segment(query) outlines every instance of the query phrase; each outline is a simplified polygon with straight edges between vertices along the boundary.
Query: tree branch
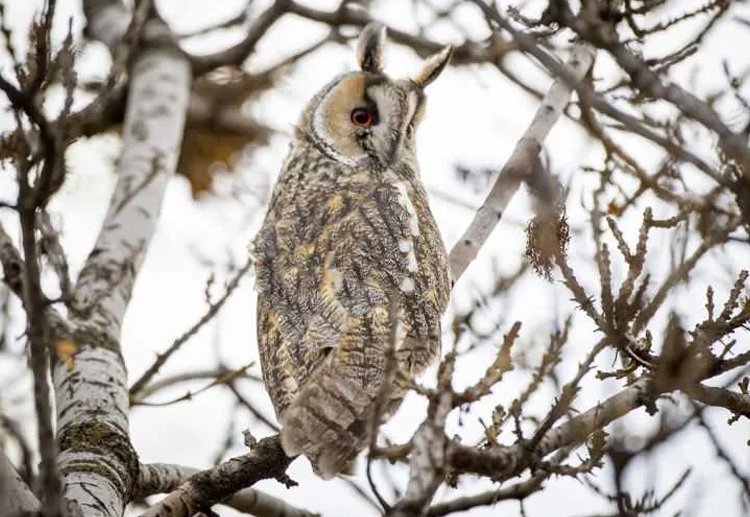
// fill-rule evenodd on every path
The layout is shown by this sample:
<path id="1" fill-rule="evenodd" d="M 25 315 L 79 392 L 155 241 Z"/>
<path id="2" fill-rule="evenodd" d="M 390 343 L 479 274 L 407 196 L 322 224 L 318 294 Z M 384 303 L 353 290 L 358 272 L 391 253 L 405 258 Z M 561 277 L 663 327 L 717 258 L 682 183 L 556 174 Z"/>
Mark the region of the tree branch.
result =
<path id="1" fill-rule="evenodd" d="M 245 37 L 242 41 L 231 47 L 216 53 L 204 56 L 192 56 L 191 60 L 193 69 L 196 75 L 201 75 L 209 71 L 222 66 L 238 66 L 242 64 L 254 49 L 261 37 L 265 35 L 268 30 L 287 10 L 288 0 L 274 0 L 271 6 L 262 13 L 254 20 Z"/>
<path id="2" fill-rule="evenodd" d="M 453 443 L 448 446 L 448 460 L 453 467 L 460 472 L 470 472 L 489 477 L 496 481 L 503 481 L 519 474 L 529 466 L 529 453 L 533 452 L 535 457 L 541 458 L 560 448 L 581 443 L 592 433 L 649 401 L 657 394 L 651 393 L 652 380 L 648 377 L 641 377 L 628 387 L 592 408 L 559 425 L 540 439 L 534 451 L 527 450 L 526 443 L 521 441 L 511 446 L 482 450 Z"/>
<path id="3" fill-rule="evenodd" d="M 708 406 L 725 408 L 737 415 L 741 415 L 750 418 L 750 395 L 739 393 L 722 388 L 707 386 L 697 383 L 683 389 L 692 398 Z"/>
<path id="4" fill-rule="evenodd" d="M 662 99 L 670 103 L 687 116 L 716 133 L 723 148 L 743 166 L 745 176 L 750 175 L 750 154 L 746 139 L 743 135 L 733 132 L 710 106 L 676 84 L 662 82 L 658 74 L 651 70 L 649 66 L 636 56 L 619 40 L 616 29 L 611 23 L 589 15 L 589 12 L 583 12 L 578 16 L 573 14 L 566 2 L 560 2 L 559 7 L 555 9 L 555 21 L 571 29 L 585 40 L 610 53 L 620 67 L 628 74 L 634 87 L 656 98 Z"/>
<path id="5" fill-rule="evenodd" d="M 544 480 L 549 476 L 547 472 L 534 476 L 527 480 L 512 485 L 470 496 L 461 497 L 442 503 L 432 505 L 427 512 L 427 517 L 439 517 L 454 513 L 466 511 L 479 506 L 489 506 L 505 500 L 523 500 L 542 488 Z"/>
<path id="6" fill-rule="evenodd" d="M 288 0 L 288 12 L 310 20 L 320 22 L 332 27 L 338 27 L 349 25 L 363 27 L 373 19 L 365 10 L 347 2 L 342 2 L 342 7 L 334 11 L 322 11 Z M 514 41 L 506 41 L 498 37 L 493 39 L 490 45 L 468 41 L 460 45 L 455 46 L 451 59 L 451 65 L 465 65 L 475 63 L 493 63 L 498 64 L 507 53 L 517 48 Z M 409 47 L 423 57 L 436 53 L 444 48 L 445 44 L 399 30 L 391 26 L 387 26 L 388 39 Z"/>
<path id="7" fill-rule="evenodd" d="M 274 478 L 284 480 L 287 484 L 291 482 L 284 474 L 292 459 L 288 458 L 281 447 L 278 436 L 263 438 L 245 455 L 231 459 L 216 467 L 193 475 L 178 488 L 141 515 L 141 517 L 189 517 L 202 510 L 207 510 L 213 505 L 226 499 L 239 490 L 249 487 L 263 479 Z"/>
<path id="8" fill-rule="evenodd" d="M 718 183 L 724 183 L 722 176 L 718 171 L 695 154 L 686 149 L 681 145 L 647 128 L 641 120 L 618 109 L 595 91 L 590 85 L 576 77 L 567 67 L 557 61 L 538 45 L 533 37 L 514 28 L 512 24 L 480 0 L 472 0 L 483 12 L 486 16 L 504 30 L 511 34 L 519 49 L 533 56 L 551 73 L 556 77 L 562 79 L 576 91 L 581 101 L 603 114 L 623 124 L 626 129 L 660 146 L 673 156 L 681 160 L 692 164 L 712 178 Z"/>
<path id="9" fill-rule="evenodd" d="M 532 175 L 543 142 L 569 102 L 572 87 L 563 79 L 556 79 L 538 109 L 530 125 L 517 144 L 512 154 L 502 169 L 490 191 L 465 232 L 451 250 L 449 257 L 453 279 L 457 280 L 464 272 L 466 268 L 476 257 L 479 250 L 494 229 L 521 183 Z M 594 50 L 586 44 L 577 44 L 574 48 L 568 65 L 570 74 L 578 80 L 582 79 L 593 64 Z"/>
<path id="10" fill-rule="evenodd" d="M 431 401 L 427 417 L 415 434 L 412 441 L 413 445 L 409 466 L 409 481 L 404 496 L 387 515 L 391 517 L 409 517 L 423 514 L 443 480 L 445 475 L 445 459 L 446 445 L 445 426 L 447 416 L 453 408 L 453 394 L 451 386 L 451 380 L 454 369 L 455 353 L 451 352 L 441 364 L 438 374 L 438 383 L 439 395 Z"/>
<path id="11" fill-rule="evenodd" d="M 169 358 L 173 354 L 205 325 L 215 317 L 232 294 L 239 286 L 241 280 L 250 270 L 254 264 L 254 258 L 250 255 L 244 264 L 237 270 L 232 278 L 227 285 L 225 291 L 219 299 L 209 305 L 208 309 L 202 317 L 173 342 L 171 346 L 164 352 L 158 355 L 156 360 L 147 370 L 143 375 L 134 382 L 128 393 L 133 400 L 141 392 Z"/>
<path id="12" fill-rule="evenodd" d="M 0 264 L 2 264 L 4 276 L 3 281 L 15 295 L 24 302 L 24 263 L 10 236 L 0 221 Z"/>
<path id="13" fill-rule="evenodd" d="M 112 342 L 117 342 L 122 321 L 131 295 L 134 282 L 156 228 L 162 200 L 169 177 L 173 174 L 182 136 L 191 80 L 190 68 L 182 53 L 176 48 L 169 29 L 160 21 L 152 20 L 146 28 L 151 47 L 142 51 L 133 68 L 123 132 L 123 148 L 117 169 L 118 181 L 110 206 L 95 246 L 84 265 L 74 289 L 73 312 L 75 317 L 100 330 Z"/>
<path id="14" fill-rule="evenodd" d="M 313 513 L 292 506 L 280 499 L 253 488 L 246 488 L 233 494 L 228 498 L 221 501 L 221 504 L 231 507 L 239 511 L 259 517 L 313 517 Z M 139 498 L 159 493 L 172 492 L 194 475 L 200 472 L 198 469 L 180 465 L 156 463 L 141 465 L 139 482 L 135 497 Z"/>
<path id="15" fill-rule="evenodd" d="M 118 182 L 96 244 L 84 265 L 73 292 L 70 313 L 75 329 L 64 343 L 69 352 L 67 359 L 53 362 L 53 379 L 57 393 L 59 461 L 66 483 L 66 497 L 77 502 L 87 517 L 121 517 L 138 477 L 138 459 L 129 439 L 127 378 L 120 347 L 121 325 L 143 257 L 154 234 L 167 182 L 174 171 L 181 140 L 191 81 L 190 67 L 169 29 L 157 16 L 144 25 L 142 43 L 132 67 L 123 132 L 123 144 L 118 166 Z M 92 26 L 99 26 L 96 20 L 88 20 Z M 149 3 L 144 0 L 139 8 Z"/>

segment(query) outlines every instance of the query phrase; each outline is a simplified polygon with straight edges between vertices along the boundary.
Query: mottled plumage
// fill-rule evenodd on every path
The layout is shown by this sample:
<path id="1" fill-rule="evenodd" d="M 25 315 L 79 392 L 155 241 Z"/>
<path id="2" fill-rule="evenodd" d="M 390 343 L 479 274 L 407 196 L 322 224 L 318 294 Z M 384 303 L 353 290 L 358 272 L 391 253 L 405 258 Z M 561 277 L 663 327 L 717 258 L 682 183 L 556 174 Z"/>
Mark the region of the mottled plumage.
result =
<path id="1" fill-rule="evenodd" d="M 422 70 L 411 80 L 393 80 L 382 74 L 385 29 L 377 23 L 364 28 L 356 49 L 360 70 L 335 78 L 312 99 L 303 113 L 273 193 L 266 218 L 254 244 L 258 292 L 258 342 L 264 380 L 282 427 L 281 440 L 287 455 L 306 454 L 318 474 L 326 478 L 350 470 L 357 455 L 367 444 L 371 412 L 386 375 L 386 357 L 395 315 L 396 354 L 401 369 L 412 376 L 420 372 L 437 357 L 440 347 L 440 319 L 449 298 L 450 284 L 447 255 L 419 178 L 413 134 L 424 110 L 424 87 L 438 76 L 450 57 L 449 47 L 425 61 Z M 392 386 L 390 412 L 396 408 L 404 392 Z"/>

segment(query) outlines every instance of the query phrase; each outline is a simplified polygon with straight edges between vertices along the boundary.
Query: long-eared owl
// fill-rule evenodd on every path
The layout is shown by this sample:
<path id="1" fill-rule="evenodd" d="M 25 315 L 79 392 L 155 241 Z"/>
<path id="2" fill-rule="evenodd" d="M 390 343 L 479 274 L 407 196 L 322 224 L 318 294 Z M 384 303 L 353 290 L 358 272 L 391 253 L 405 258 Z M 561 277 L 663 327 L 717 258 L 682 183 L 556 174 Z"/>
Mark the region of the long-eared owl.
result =
<path id="1" fill-rule="evenodd" d="M 264 223 L 254 242 L 258 295 L 258 344 L 264 380 L 282 427 L 281 442 L 287 455 L 305 454 L 318 475 L 327 478 L 350 471 L 358 454 L 368 443 L 375 402 L 389 376 L 386 368 L 388 353 L 394 350 L 399 372 L 412 376 L 422 372 L 439 354 L 441 337 L 440 318 L 447 305 L 451 284 L 446 250 L 430 210 L 416 161 L 415 132 L 425 109 L 424 88 L 442 72 L 450 58 L 450 46 L 428 58 L 413 78 L 395 80 L 383 74 L 384 25 L 373 23 L 364 28 L 356 46 L 359 70 L 336 77 L 312 98 L 302 114 L 273 193 Z M 397 408 L 405 392 L 394 383 L 389 388 L 385 418 Z"/>

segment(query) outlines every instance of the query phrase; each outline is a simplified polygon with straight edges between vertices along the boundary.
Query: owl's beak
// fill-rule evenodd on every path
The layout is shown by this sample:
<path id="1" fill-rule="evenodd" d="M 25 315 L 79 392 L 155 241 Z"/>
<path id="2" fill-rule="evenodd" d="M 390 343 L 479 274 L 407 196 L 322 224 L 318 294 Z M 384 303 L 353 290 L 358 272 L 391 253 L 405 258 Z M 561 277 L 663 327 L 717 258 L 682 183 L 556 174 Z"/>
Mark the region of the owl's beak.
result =
<path id="1" fill-rule="evenodd" d="M 384 126 L 374 130 L 371 136 L 374 150 L 378 161 L 384 166 L 389 166 L 396 160 L 397 151 L 401 141 L 402 135 L 400 131 L 390 129 Z"/>

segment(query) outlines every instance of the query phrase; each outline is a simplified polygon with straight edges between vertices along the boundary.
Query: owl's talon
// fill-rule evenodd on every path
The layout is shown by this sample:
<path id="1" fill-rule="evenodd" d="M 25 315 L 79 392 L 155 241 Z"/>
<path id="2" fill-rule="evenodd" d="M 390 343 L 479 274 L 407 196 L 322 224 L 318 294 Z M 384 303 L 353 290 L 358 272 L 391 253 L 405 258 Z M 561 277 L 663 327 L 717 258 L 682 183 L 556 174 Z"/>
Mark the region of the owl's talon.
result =
<path id="1" fill-rule="evenodd" d="M 298 486 L 298 482 L 297 482 L 291 478 L 288 474 L 284 473 L 277 477 L 275 479 L 286 486 L 286 488 L 291 488 L 297 486 Z"/>

